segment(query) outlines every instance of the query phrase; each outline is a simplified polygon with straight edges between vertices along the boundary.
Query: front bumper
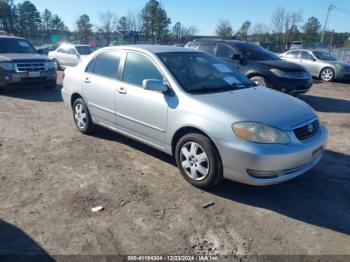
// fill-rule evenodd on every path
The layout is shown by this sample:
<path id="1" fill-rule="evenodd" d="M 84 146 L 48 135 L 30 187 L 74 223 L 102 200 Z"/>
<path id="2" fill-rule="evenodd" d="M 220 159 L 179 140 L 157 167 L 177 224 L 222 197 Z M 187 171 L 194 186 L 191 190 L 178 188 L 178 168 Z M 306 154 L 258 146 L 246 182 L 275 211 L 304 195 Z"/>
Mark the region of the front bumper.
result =
<path id="1" fill-rule="evenodd" d="M 350 72 L 348 72 L 339 70 L 335 72 L 335 79 L 338 80 L 350 80 Z"/>
<path id="2" fill-rule="evenodd" d="M 313 81 L 312 77 L 305 79 L 296 79 L 286 78 L 274 77 L 274 79 L 272 83 L 271 82 L 273 89 L 280 91 L 281 91 L 288 94 L 295 95 L 305 93 L 312 87 L 313 83 Z"/>
<path id="3" fill-rule="evenodd" d="M 319 131 L 310 139 L 304 142 L 300 142 L 295 136 L 290 144 L 286 145 L 276 145 L 260 144 L 243 141 L 239 143 L 235 143 L 231 141 L 215 140 L 214 142 L 218 149 L 223 162 L 224 172 L 224 177 L 227 179 L 247 184 L 259 186 L 277 184 L 294 178 L 306 172 L 316 165 L 321 159 L 323 151 L 326 147 L 328 134 L 327 129 L 322 125 Z M 276 178 L 260 178 L 250 175 L 248 170 L 255 170 L 265 172 L 275 172 L 279 174 Z M 294 135 L 291 131 L 289 135 Z"/>
<path id="4" fill-rule="evenodd" d="M 56 70 L 54 69 L 49 69 L 51 70 L 40 71 L 40 75 L 34 77 L 30 77 L 29 72 L 23 72 L 9 71 L 1 70 L 0 73 L 0 86 L 6 86 L 26 84 L 49 83 L 56 83 L 57 75 Z"/>

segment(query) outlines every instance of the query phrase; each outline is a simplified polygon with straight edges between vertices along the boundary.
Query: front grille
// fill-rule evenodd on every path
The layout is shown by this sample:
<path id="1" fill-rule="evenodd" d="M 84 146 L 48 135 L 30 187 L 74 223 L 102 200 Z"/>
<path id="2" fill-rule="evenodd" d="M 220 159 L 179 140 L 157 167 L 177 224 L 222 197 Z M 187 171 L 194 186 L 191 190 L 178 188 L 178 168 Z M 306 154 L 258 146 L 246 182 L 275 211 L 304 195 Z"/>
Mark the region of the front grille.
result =
<path id="1" fill-rule="evenodd" d="M 296 71 L 292 72 L 285 72 L 290 78 L 297 79 L 305 79 L 309 78 L 309 73 L 305 71 Z"/>
<path id="2" fill-rule="evenodd" d="M 44 71 L 46 70 L 45 63 L 16 63 L 15 66 L 16 71 L 19 72 L 29 72 L 40 71 Z"/>
<path id="3" fill-rule="evenodd" d="M 318 119 L 314 121 L 301 127 L 294 129 L 293 131 L 297 138 L 301 141 L 303 141 L 308 139 L 314 136 L 318 131 L 320 127 Z"/>

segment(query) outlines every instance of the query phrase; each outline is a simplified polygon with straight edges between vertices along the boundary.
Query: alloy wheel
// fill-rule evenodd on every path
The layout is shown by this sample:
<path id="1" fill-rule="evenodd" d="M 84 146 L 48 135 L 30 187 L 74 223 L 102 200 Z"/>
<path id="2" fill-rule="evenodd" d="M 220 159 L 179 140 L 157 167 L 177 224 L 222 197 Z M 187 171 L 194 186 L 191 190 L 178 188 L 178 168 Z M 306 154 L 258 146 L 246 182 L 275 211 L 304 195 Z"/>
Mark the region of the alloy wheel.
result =
<path id="1" fill-rule="evenodd" d="M 79 103 L 75 105 L 74 112 L 74 116 L 76 124 L 79 129 L 85 129 L 87 126 L 87 115 L 84 106 L 81 104 Z"/>
<path id="2" fill-rule="evenodd" d="M 322 80 L 327 81 L 329 81 L 333 79 L 333 71 L 330 69 L 326 69 L 322 71 L 321 76 Z"/>
<path id="3" fill-rule="evenodd" d="M 182 146 L 180 154 L 180 158 L 182 169 L 186 172 L 187 176 L 194 180 L 198 181 L 202 181 L 208 176 L 209 172 L 209 159 L 207 154 L 204 150 L 198 143 L 194 142 L 188 142 Z"/>

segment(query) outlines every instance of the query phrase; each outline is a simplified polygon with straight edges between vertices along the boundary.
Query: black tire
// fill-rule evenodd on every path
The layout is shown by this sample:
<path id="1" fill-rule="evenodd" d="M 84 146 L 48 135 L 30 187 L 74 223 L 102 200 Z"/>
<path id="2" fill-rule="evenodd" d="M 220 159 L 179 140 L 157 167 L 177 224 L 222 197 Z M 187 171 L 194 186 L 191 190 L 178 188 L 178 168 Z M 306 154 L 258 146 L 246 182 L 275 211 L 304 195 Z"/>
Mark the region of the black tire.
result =
<path id="1" fill-rule="evenodd" d="M 75 100 L 73 104 L 73 119 L 76 126 L 81 133 L 86 134 L 91 134 L 93 131 L 95 125 L 94 124 L 92 121 L 90 113 L 87 106 L 82 98 L 79 98 Z M 77 106 L 80 105 L 82 108 L 83 109 L 79 117 L 84 113 L 86 116 L 84 119 L 85 125 L 80 124 L 83 122 L 79 122 L 77 118 L 76 119 L 76 114 L 78 114 Z"/>
<path id="2" fill-rule="evenodd" d="M 55 63 L 56 71 L 58 71 L 62 69 L 58 60 L 56 59 L 51 60 Z"/>
<path id="3" fill-rule="evenodd" d="M 268 80 L 263 77 L 259 76 L 253 76 L 255 77 L 251 77 L 250 80 L 257 84 L 258 85 L 259 85 L 267 87 L 271 87 L 269 82 L 268 81 Z"/>
<path id="4" fill-rule="evenodd" d="M 0 86 L 0 94 L 4 93 L 4 87 L 2 86 Z"/>
<path id="5" fill-rule="evenodd" d="M 197 133 L 191 133 L 181 137 L 176 146 L 175 153 L 176 162 L 179 169 L 183 177 L 191 184 L 199 188 L 208 189 L 213 187 L 223 180 L 223 169 L 221 160 L 220 156 L 218 152 L 208 137 Z M 207 160 L 204 164 L 208 172 L 206 176 L 202 176 L 201 180 L 197 180 L 190 177 L 182 166 L 182 162 L 189 162 L 188 159 L 191 159 L 185 157 L 181 151 L 185 147 L 193 142 L 201 147 L 196 151 L 200 154 L 202 150 L 207 156 Z M 192 160 L 197 162 L 196 167 L 200 165 L 198 159 Z M 191 167 L 194 168 L 193 166 L 186 168 L 192 170 Z M 196 171 L 197 176 L 201 174 Z M 188 169 L 187 172 L 191 172 Z"/>
<path id="6" fill-rule="evenodd" d="M 325 82 L 329 82 L 333 81 L 335 77 L 335 73 L 333 69 L 329 67 L 322 69 L 320 73 L 320 79 Z"/>

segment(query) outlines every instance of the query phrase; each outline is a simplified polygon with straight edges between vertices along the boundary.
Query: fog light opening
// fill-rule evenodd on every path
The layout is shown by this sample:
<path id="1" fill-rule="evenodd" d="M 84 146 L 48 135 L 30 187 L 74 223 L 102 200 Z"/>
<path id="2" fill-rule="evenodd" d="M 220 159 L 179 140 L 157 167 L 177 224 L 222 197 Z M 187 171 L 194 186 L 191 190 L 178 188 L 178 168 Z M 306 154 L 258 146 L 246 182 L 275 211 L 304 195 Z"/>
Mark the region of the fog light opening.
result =
<path id="1" fill-rule="evenodd" d="M 251 170 L 247 170 L 248 174 L 253 177 L 255 178 L 264 179 L 276 178 L 280 176 L 280 172 L 272 171 L 263 171 Z"/>

